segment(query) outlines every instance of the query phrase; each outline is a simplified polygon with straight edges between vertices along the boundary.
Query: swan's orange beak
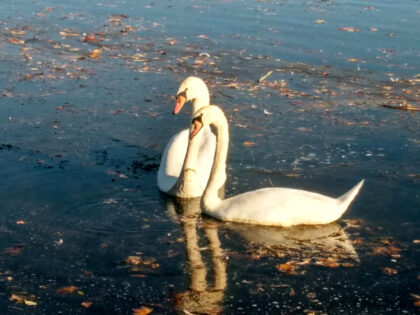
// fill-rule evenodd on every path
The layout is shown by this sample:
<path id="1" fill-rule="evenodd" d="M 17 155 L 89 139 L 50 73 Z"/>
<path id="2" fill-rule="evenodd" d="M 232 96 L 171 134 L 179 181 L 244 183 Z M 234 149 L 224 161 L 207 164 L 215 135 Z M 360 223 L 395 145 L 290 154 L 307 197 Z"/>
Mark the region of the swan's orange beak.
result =
<path id="1" fill-rule="evenodd" d="M 192 126 L 193 124 L 193 128 L 190 135 L 190 139 L 192 139 L 196 136 L 203 126 L 203 123 L 198 119 L 193 119 Z"/>
<path id="2" fill-rule="evenodd" d="M 178 95 L 176 99 L 176 103 L 173 112 L 174 115 L 178 114 L 186 102 L 186 97 L 182 95 Z"/>

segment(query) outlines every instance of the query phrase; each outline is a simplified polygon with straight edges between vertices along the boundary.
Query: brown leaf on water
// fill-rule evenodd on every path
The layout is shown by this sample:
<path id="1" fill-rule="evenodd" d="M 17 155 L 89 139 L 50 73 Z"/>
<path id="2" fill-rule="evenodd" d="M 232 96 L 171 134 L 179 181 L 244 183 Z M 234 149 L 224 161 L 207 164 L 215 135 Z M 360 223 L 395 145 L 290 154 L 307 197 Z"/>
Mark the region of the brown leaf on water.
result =
<path id="1" fill-rule="evenodd" d="M 10 256 L 15 256 L 21 253 L 24 247 L 23 245 L 15 245 L 17 246 L 6 248 L 3 252 L 3 254 L 12 255 Z"/>
<path id="2" fill-rule="evenodd" d="M 82 306 L 86 308 L 87 308 L 91 307 L 93 303 L 92 302 L 84 301 L 86 302 L 82 302 L 81 305 Z"/>
<path id="3" fill-rule="evenodd" d="M 26 299 L 24 299 L 24 304 L 28 306 L 37 306 L 37 303 L 34 301 Z"/>
<path id="4" fill-rule="evenodd" d="M 97 59 L 101 57 L 100 56 L 102 52 L 102 50 L 100 49 L 95 49 L 91 51 L 88 56 L 93 59 Z"/>
<path id="5" fill-rule="evenodd" d="M 59 32 L 59 34 L 63 37 L 77 37 L 81 35 L 77 32 L 71 29 L 65 29 Z"/>
<path id="6" fill-rule="evenodd" d="M 354 58 L 348 58 L 347 61 L 355 63 L 358 62 L 358 59 Z"/>
<path id="7" fill-rule="evenodd" d="M 132 265 L 139 265 L 143 263 L 143 261 L 141 257 L 139 256 L 129 256 L 123 261 L 126 263 Z"/>
<path id="8" fill-rule="evenodd" d="M 322 266 L 328 268 L 337 268 L 341 265 L 339 263 L 334 260 L 330 259 L 320 259 L 315 262 L 315 265 Z"/>
<path id="9" fill-rule="evenodd" d="M 24 225 L 25 223 L 25 221 L 21 220 L 19 220 L 15 223 L 19 225 Z"/>
<path id="10" fill-rule="evenodd" d="M 358 238 L 354 240 L 353 240 L 352 244 L 355 245 L 360 245 L 364 243 L 364 240 L 362 238 Z"/>
<path id="11" fill-rule="evenodd" d="M 25 43 L 25 41 L 20 39 L 13 38 L 9 38 L 8 41 L 10 43 L 17 45 L 24 45 Z"/>
<path id="12" fill-rule="evenodd" d="M 339 29 L 340 31 L 355 32 L 360 32 L 361 30 L 357 28 L 353 27 L 340 27 Z"/>
<path id="13" fill-rule="evenodd" d="M 398 270 L 393 268 L 385 267 L 383 268 L 381 268 L 383 273 L 387 275 L 394 275 L 398 274 Z"/>
<path id="14" fill-rule="evenodd" d="M 356 266 L 356 264 L 350 263 L 343 263 L 340 265 L 346 268 L 352 268 Z"/>
<path id="15" fill-rule="evenodd" d="M 281 272 L 284 273 L 294 275 L 298 274 L 295 271 L 295 265 L 290 262 L 286 262 L 286 263 L 276 265 L 276 269 Z"/>
<path id="16" fill-rule="evenodd" d="M 255 143 L 256 142 L 247 141 L 243 142 L 243 145 L 246 146 L 254 146 L 257 144 Z"/>
<path id="17" fill-rule="evenodd" d="M 143 307 L 132 309 L 133 313 L 133 315 L 145 315 L 150 314 L 153 310 L 154 309 L 145 306 L 141 306 Z"/>
<path id="18" fill-rule="evenodd" d="M 420 244 L 420 240 L 418 239 L 416 239 L 412 241 L 414 242 L 412 243 L 416 244 Z"/>
<path id="19" fill-rule="evenodd" d="M 62 287 L 56 290 L 56 293 L 69 294 L 71 294 L 77 291 L 78 287 L 74 286 L 64 286 L 66 287 Z"/>
<path id="20" fill-rule="evenodd" d="M 420 179 L 420 174 L 408 174 L 408 177 L 412 178 L 416 178 Z M 419 241 L 420 243 L 420 240 Z"/>
<path id="21" fill-rule="evenodd" d="M 35 297 L 36 296 L 32 295 L 28 297 L 26 292 L 21 292 L 23 293 L 12 293 L 8 300 L 19 303 L 23 303 L 28 306 L 37 306 L 37 303 L 34 301 Z"/>
<path id="22" fill-rule="evenodd" d="M 371 255 L 389 255 L 390 253 L 388 249 L 388 248 L 381 246 L 380 247 L 376 247 L 372 249 L 372 251 Z"/>

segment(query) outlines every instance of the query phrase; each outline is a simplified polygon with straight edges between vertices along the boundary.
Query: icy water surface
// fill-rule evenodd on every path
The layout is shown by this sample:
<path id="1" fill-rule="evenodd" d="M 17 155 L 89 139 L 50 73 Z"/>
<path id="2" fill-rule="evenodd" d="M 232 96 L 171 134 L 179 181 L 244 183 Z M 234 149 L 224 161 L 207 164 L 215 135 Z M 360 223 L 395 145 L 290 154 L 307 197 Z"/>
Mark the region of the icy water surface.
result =
<path id="1" fill-rule="evenodd" d="M 2 314 L 71 314 L 86 313 L 109 314 L 218 314 L 413 314 L 419 311 L 420 297 L 419 244 L 420 116 L 420 6 L 418 1 L 155 1 L 16 1 L 0 3 L 0 172 L 2 180 L 0 194 L 0 308 Z M 190 106 L 177 116 L 171 114 L 178 85 L 189 75 L 201 76 L 208 84 L 214 104 L 221 105 L 229 119 L 231 136 L 226 196 L 263 187 L 286 186 L 339 196 L 364 178 L 366 185 L 340 221 L 326 226 L 280 229 L 224 223 L 195 215 L 199 203 L 175 201 L 157 191 L 156 175 L 162 151 L 172 135 L 190 124 Z"/>

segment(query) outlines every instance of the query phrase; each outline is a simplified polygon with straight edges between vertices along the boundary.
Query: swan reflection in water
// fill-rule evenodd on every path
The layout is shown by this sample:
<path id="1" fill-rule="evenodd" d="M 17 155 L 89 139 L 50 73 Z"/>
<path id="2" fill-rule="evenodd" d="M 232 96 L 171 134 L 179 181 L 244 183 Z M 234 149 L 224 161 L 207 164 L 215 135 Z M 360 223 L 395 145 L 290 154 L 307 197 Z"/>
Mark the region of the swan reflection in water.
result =
<path id="1" fill-rule="evenodd" d="M 221 313 L 221 305 L 227 283 L 226 266 L 226 262 L 219 238 L 218 233 L 219 224 L 215 223 L 203 224 L 202 228 L 206 237 L 208 244 L 207 248 L 210 252 L 213 271 L 214 276 L 213 283 L 208 283 L 207 278 L 207 268 L 203 261 L 200 245 L 200 235 L 197 224 L 201 217 L 200 204 L 200 198 L 186 200 L 178 199 L 174 200 L 168 199 L 167 204 L 167 211 L 170 216 L 175 219 L 179 219 L 182 227 L 185 240 L 189 279 L 189 289 L 175 295 L 175 308 L 179 311 L 185 313 L 186 310 L 192 313 L 213 314 Z M 179 217 L 177 214 L 179 208 L 180 212 Z"/>
<path id="2" fill-rule="evenodd" d="M 346 232 L 346 228 L 337 222 L 324 225 L 303 225 L 285 228 L 277 227 L 256 226 L 236 223 L 226 223 L 226 227 L 232 230 L 248 241 L 253 249 L 253 253 L 263 256 L 274 256 L 281 257 L 288 256 L 309 262 L 314 259 L 330 258 L 337 262 L 350 261 L 356 263 L 360 262 L 359 257 L 349 237 Z"/>
<path id="3" fill-rule="evenodd" d="M 177 199 L 167 199 L 167 212 L 170 217 L 181 223 L 185 240 L 189 280 L 189 289 L 175 295 L 175 307 L 178 311 L 207 314 L 215 314 L 222 311 L 222 304 L 227 284 L 226 259 L 218 234 L 220 227 L 227 232 L 229 230 L 241 236 L 252 248 L 251 254 L 256 253 L 260 256 L 269 255 L 280 257 L 290 256 L 294 259 L 313 262 L 318 258 L 329 257 L 341 262 L 351 260 L 359 264 L 359 258 L 343 226 L 336 222 L 325 225 L 297 226 L 286 228 L 261 226 L 227 222 L 216 222 L 204 218 L 203 223 L 198 226 L 198 221 L 201 217 L 200 204 L 200 198 L 187 200 Z M 207 274 L 208 269 L 203 261 L 202 250 L 199 246 L 200 240 L 199 228 L 203 228 L 208 244 L 207 248 L 210 252 L 214 278 L 212 283 L 208 283 Z"/>

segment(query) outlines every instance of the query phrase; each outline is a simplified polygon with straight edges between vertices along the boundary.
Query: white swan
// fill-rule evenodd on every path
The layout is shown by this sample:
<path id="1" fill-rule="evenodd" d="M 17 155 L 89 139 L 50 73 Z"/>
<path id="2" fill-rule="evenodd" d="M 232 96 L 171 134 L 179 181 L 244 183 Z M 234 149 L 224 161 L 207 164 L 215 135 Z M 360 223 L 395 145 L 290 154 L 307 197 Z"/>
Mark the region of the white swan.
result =
<path id="1" fill-rule="evenodd" d="M 161 191 L 173 196 L 184 198 L 193 198 L 201 196 L 207 184 L 213 162 L 216 143 L 215 135 L 211 131 L 209 127 L 205 127 L 203 134 L 189 145 L 189 129 L 182 130 L 176 134 L 171 138 L 164 151 L 159 168 L 157 177 L 158 187 Z M 174 114 L 178 113 L 186 102 L 192 101 L 192 115 L 202 107 L 209 105 L 209 92 L 207 86 L 200 78 L 191 76 L 184 80 L 178 89 Z"/>
<path id="2" fill-rule="evenodd" d="M 192 123 L 193 127 L 190 137 L 192 139 L 198 134 L 202 127 L 211 125 L 216 129 L 217 139 L 215 158 L 209 181 L 201 200 L 202 210 L 207 214 L 221 220 L 262 225 L 283 226 L 322 224 L 333 222 L 341 217 L 359 191 L 365 180 L 361 181 L 347 193 L 336 199 L 315 193 L 296 189 L 284 188 L 266 188 L 248 192 L 223 200 L 218 197 L 218 188 L 225 172 L 229 139 L 228 124 L 223 111 L 216 106 L 211 105 L 203 108 L 196 113 Z"/>

